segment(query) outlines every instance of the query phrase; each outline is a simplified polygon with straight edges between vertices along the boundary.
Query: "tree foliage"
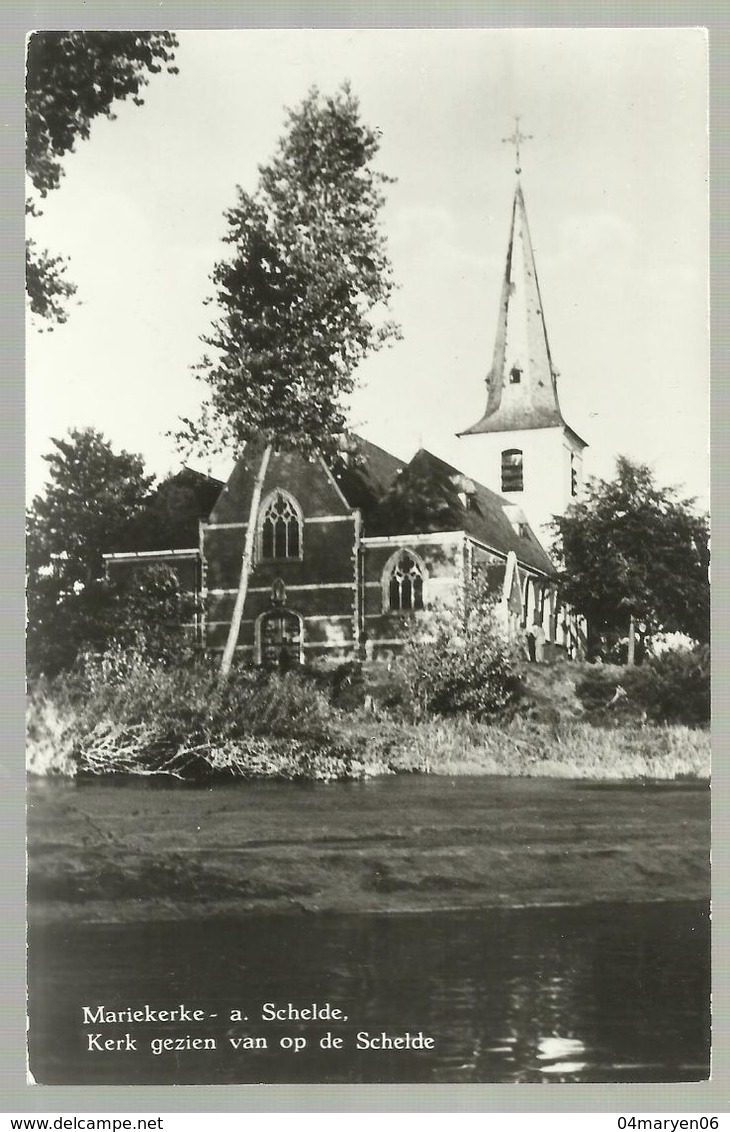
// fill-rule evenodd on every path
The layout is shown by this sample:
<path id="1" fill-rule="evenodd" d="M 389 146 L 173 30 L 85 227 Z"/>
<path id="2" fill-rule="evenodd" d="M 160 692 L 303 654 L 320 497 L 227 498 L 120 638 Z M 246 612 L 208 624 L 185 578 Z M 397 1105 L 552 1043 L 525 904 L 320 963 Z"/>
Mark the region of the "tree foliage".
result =
<path id="1" fill-rule="evenodd" d="M 173 64 L 177 38 L 169 32 L 85 31 L 44 31 L 32 33 L 28 41 L 26 79 L 26 169 L 33 190 L 42 198 L 59 186 L 63 173 L 61 159 L 73 150 L 78 139 L 88 139 L 93 119 L 101 115 L 113 120 L 112 103 L 131 97 L 136 105 L 142 105 L 141 89 L 149 83 L 149 75 L 158 73 L 164 68 L 170 73 L 177 73 Z M 31 311 L 44 318 L 64 322 L 67 317 L 66 302 L 75 293 L 76 287 L 65 278 L 63 260 L 37 248 L 31 239 L 27 246 L 28 301 Z M 27 209 L 30 215 L 39 215 L 38 205 L 31 198 Z"/>
<path id="2" fill-rule="evenodd" d="M 44 457 L 49 467 L 49 480 L 44 494 L 35 497 L 28 513 L 27 565 L 31 572 L 52 568 L 67 590 L 77 583 L 84 585 L 101 575 L 103 568 L 102 553 L 119 549 L 124 542 L 126 530 L 134 517 L 140 513 L 148 497 L 155 478 L 146 474 L 142 457 L 124 451 L 116 453 L 102 434 L 91 428 L 70 430 L 67 438 L 53 439 L 55 450 Z"/>
<path id="3" fill-rule="evenodd" d="M 467 714 L 476 719 L 496 718 L 509 712 L 519 699 L 522 687 L 519 663 L 515 651 L 508 643 L 496 619 L 495 602 L 486 574 L 479 574 L 464 590 L 455 606 L 437 611 L 426 621 L 415 620 L 402 652 L 395 664 L 396 676 L 404 688 L 415 718 L 439 715 Z"/>
<path id="4" fill-rule="evenodd" d="M 29 306 L 32 313 L 42 318 L 60 323 L 66 322 L 68 315 L 67 304 L 76 292 L 76 287 L 66 276 L 67 267 L 63 257 L 51 255 L 47 250 L 39 250 L 34 240 L 28 239 L 26 243 L 26 290 Z"/>
<path id="5" fill-rule="evenodd" d="M 174 571 L 165 565 L 156 564 L 121 571 L 109 578 L 94 579 L 85 586 L 65 591 L 52 575 L 39 575 L 29 587 L 28 606 L 27 665 L 30 675 L 53 677 L 72 668 L 84 655 L 105 653 L 110 649 L 117 653 L 133 650 L 153 661 L 166 661 L 188 655 L 189 645 L 185 638 L 184 622 L 192 620 L 194 598 L 181 592 L 179 580 Z"/>
<path id="6" fill-rule="evenodd" d="M 398 333 L 392 322 L 376 317 L 387 308 L 394 286 L 378 217 L 384 201 L 382 188 L 390 179 L 372 167 L 379 145 L 377 133 L 361 122 L 357 100 L 346 86 L 330 98 L 313 89 L 299 107 L 288 112 L 287 128 L 270 163 L 259 167 L 259 182 L 254 194 L 238 188 L 238 201 L 225 215 L 229 227 L 224 241 L 232 247 L 232 256 L 216 264 L 212 278 L 221 315 L 205 341 L 214 353 L 205 356 L 197 370 L 210 391 L 199 422 L 186 422 L 181 437 L 208 445 L 214 435 L 237 448 L 251 438 L 281 447 L 334 452 L 345 427 L 348 396 L 354 388 L 356 368 L 364 358 Z"/>
<path id="7" fill-rule="evenodd" d="M 613 481 L 591 479 L 586 486 L 584 499 L 570 507 L 564 516 L 554 518 L 553 526 L 556 536 L 554 554 L 561 568 L 561 583 L 565 598 L 586 617 L 592 630 L 609 644 L 627 634 L 630 618 L 646 623 L 648 636 L 659 631 L 685 633 L 703 643 L 709 638 L 709 530 L 707 516 L 696 514 L 692 500 L 681 498 L 675 489 L 658 487 L 650 468 L 620 457 Z"/>
<path id="8" fill-rule="evenodd" d="M 299 107 L 288 112 L 287 128 L 270 163 L 259 167 L 259 184 L 252 195 L 239 187 L 237 204 L 226 213 L 232 257 L 216 264 L 212 278 L 221 315 L 204 341 L 214 352 L 202 359 L 197 373 L 210 387 L 198 421 L 184 421 L 178 439 L 189 447 L 209 449 L 214 442 L 239 450 L 248 440 L 264 446 L 253 487 L 238 588 L 227 641 L 221 660 L 221 678 L 229 676 L 240 629 L 253 556 L 255 520 L 272 447 L 334 457 L 345 434 L 348 398 L 354 389 L 356 368 L 363 359 L 399 332 L 393 323 L 381 318 L 393 291 L 392 273 L 378 219 L 388 178 L 371 165 L 378 151 L 378 135 L 360 121 L 358 102 L 346 85 L 332 97 L 324 97 L 315 87 Z"/>
<path id="9" fill-rule="evenodd" d="M 126 452 L 115 453 L 102 435 L 93 429 L 71 430 L 67 438 L 53 440 L 55 449 L 45 457 L 50 470 L 46 493 L 35 497 L 27 515 L 27 581 L 28 661 L 30 670 L 52 672 L 71 663 L 82 644 L 96 645 L 107 638 L 109 595 L 101 576 L 103 569 L 102 554 L 122 547 L 128 525 L 142 509 L 154 479 L 146 475 L 141 458 Z"/>

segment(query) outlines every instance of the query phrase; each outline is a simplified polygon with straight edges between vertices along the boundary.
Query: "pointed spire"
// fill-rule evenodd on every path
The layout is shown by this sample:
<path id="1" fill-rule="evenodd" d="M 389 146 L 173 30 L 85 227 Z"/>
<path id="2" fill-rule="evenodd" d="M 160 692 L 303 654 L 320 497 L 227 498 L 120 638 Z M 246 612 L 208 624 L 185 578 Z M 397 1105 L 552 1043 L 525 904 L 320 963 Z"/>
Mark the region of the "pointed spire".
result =
<path id="1" fill-rule="evenodd" d="M 556 375 L 550 354 L 523 193 L 519 181 L 515 191 L 506 266 L 502 286 L 492 366 L 487 378 L 487 404 L 482 419 L 459 435 L 548 427 L 564 425 L 557 394 Z M 519 134 L 519 123 L 512 139 L 517 147 L 524 136 Z"/>

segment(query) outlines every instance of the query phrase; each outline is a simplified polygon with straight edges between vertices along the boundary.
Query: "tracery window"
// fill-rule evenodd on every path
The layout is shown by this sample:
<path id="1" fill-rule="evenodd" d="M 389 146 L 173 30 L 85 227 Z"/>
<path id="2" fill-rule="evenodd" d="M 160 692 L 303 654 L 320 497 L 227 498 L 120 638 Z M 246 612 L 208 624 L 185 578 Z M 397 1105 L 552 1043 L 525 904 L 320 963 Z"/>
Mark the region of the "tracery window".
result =
<path id="1" fill-rule="evenodd" d="M 277 490 L 265 505 L 261 520 L 260 535 L 260 550 L 262 559 L 295 559 L 301 557 L 301 518 L 300 513 L 293 500 L 283 492 Z"/>
<path id="2" fill-rule="evenodd" d="M 423 568 L 413 555 L 403 550 L 391 567 L 387 582 L 388 608 L 393 612 L 412 612 L 424 609 L 423 594 L 423 585 L 424 581 Z"/>
<path id="3" fill-rule="evenodd" d="M 506 493 L 523 491 L 523 454 L 521 450 L 515 449 L 510 449 L 502 451 L 501 462 L 501 490 Z"/>

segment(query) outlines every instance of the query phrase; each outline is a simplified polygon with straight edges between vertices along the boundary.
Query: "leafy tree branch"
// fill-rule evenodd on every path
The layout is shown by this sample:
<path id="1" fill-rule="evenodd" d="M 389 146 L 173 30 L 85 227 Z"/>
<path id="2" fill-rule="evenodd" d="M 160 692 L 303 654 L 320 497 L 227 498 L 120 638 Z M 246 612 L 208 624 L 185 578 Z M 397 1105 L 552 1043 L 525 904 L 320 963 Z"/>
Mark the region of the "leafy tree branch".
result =
<path id="1" fill-rule="evenodd" d="M 178 73 L 173 60 L 178 41 L 171 32 L 82 31 L 38 31 L 29 36 L 26 65 L 26 173 L 33 191 L 41 198 L 59 186 L 64 173 L 62 158 L 73 151 L 78 140 L 89 138 L 92 120 L 101 115 L 113 120 L 112 104 L 130 97 L 136 105 L 143 105 L 142 89 L 149 83 L 149 76 L 165 70 L 171 74 Z M 29 240 L 27 264 L 29 307 L 34 314 L 49 321 L 64 322 L 67 317 L 67 303 L 77 288 L 63 276 L 65 268 L 63 259 L 46 251 L 38 252 Z M 27 208 L 28 215 L 41 215 L 37 201 L 30 197 Z"/>

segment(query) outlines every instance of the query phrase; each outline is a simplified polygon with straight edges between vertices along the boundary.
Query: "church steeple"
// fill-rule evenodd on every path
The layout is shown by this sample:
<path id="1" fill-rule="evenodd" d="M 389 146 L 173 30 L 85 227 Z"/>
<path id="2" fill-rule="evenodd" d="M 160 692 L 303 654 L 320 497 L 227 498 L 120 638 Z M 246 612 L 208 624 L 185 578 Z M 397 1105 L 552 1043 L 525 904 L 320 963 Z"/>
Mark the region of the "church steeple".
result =
<path id="1" fill-rule="evenodd" d="M 582 479 L 582 454 L 587 444 L 565 423 L 559 403 L 556 372 L 551 356 L 523 193 L 520 182 L 520 143 L 528 139 L 520 131 L 518 118 L 515 133 L 505 140 L 515 144 L 517 181 L 513 202 L 506 263 L 502 283 L 492 363 L 486 380 L 487 396 L 485 411 L 477 422 L 458 435 L 478 438 L 467 442 L 461 466 L 505 498 L 511 511 L 521 510 L 540 538 L 549 539 L 552 516 L 559 514 L 580 494 Z"/>
<path id="2" fill-rule="evenodd" d="M 559 405 L 555 372 L 551 357 L 522 189 L 518 180 L 514 196 L 506 265 L 502 285 L 492 365 L 487 378 L 487 403 L 483 417 L 459 435 L 551 427 L 565 425 Z"/>

